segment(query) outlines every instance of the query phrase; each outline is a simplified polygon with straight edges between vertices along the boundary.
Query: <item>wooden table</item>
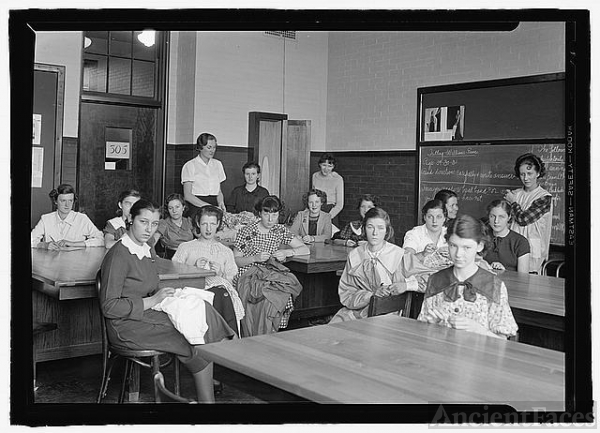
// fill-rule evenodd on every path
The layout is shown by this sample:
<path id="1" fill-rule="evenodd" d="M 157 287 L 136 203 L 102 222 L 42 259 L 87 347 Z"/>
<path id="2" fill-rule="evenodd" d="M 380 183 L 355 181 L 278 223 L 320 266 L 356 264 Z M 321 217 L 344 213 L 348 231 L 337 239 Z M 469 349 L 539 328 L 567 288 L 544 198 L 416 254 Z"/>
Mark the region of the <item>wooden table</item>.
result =
<path id="1" fill-rule="evenodd" d="M 58 324 L 58 330 L 44 334 L 36 338 L 37 361 L 67 358 L 92 354 L 101 353 L 100 317 L 95 282 L 96 274 L 107 251 L 103 246 L 62 251 L 53 251 L 31 248 L 33 300 L 33 318 L 40 322 L 52 322 Z M 159 287 L 204 287 L 205 278 L 215 273 L 163 259 L 157 258 L 156 262 L 160 280 Z"/>
<path id="2" fill-rule="evenodd" d="M 519 341 L 537 345 L 557 350 L 564 350 L 565 312 L 564 296 L 565 280 L 561 278 L 519 273 L 512 271 L 504 271 L 497 274 L 503 280 L 507 288 L 509 300 L 515 319 L 519 325 Z"/>
<path id="3" fill-rule="evenodd" d="M 295 302 L 295 308 L 291 318 L 306 318 L 322 316 L 333 314 L 341 308 L 338 291 L 339 276 L 335 273 L 344 269 L 347 257 L 352 248 L 338 245 L 318 243 L 309 246 L 311 255 L 295 256 L 289 259 L 285 264 L 296 276 L 304 288 Z"/>
<path id="4" fill-rule="evenodd" d="M 565 382 L 564 371 L 564 353 L 417 321 L 393 315 L 388 315 L 327 325 L 323 325 L 201 346 L 200 351 L 204 357 L 228 368 L 317 403 L 358 403 L 409 404 L 470 403 L 509 404 L 517 410 L 531 410 L 535 408 L 564 411 Z"/>

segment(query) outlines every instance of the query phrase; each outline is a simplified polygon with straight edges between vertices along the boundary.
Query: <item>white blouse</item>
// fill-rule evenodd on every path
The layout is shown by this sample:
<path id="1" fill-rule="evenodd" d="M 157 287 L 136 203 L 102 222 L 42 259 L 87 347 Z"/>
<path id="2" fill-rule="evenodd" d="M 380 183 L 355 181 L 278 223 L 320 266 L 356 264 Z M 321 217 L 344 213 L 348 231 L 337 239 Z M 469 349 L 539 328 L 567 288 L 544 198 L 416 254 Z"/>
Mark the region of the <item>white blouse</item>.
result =
<path id="1" fill-rule="evenodd" d="M 198 156 L 185 163 L 182 169 L 181 176 L 181 183 L 192 182 L 192 194 L 198 196 L 217 196 L 220 190 L 220 183 L 227 179 L 221 162 L 213 158 L 206 164 L 201 158 L 199 154 Z"/>
<path id="2" fill-rule="evenodd" d="M 39 222 L 31 232 L 31 246 L 35 247 L 41 242 L 57 242 L 62 240 L 75 241 L 84 241 L 87 247 L 104 246 L 104 235 L 92 222 L 87 215 L 75 211 L 71 211 L 64 220 L 60 218 L 57 211 L 42 215 Z"/>

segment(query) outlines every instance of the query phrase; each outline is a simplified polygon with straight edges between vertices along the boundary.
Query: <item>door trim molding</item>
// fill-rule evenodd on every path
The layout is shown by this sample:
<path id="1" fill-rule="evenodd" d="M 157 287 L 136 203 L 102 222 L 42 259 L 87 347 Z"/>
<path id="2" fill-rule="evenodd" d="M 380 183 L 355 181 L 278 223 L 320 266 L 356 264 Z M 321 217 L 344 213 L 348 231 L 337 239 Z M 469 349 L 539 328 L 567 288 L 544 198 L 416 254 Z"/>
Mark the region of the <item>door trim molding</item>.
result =
<path id="1" fill-rule="evenodd" d="M 56 104 L 55 119 L 56 123 L 55 127 L 54 148 L 54 171 L 53 175 L 54 179 L 54 183 L 53 187 L 55 187 L 61 183 L 62 167 L 62 152 L 63 130 L 64 108 L 65 76 L 66 66 L 38 63 L 34 63 L 34 71 L 51 72 L 57 74 L 57 81 Z"/>

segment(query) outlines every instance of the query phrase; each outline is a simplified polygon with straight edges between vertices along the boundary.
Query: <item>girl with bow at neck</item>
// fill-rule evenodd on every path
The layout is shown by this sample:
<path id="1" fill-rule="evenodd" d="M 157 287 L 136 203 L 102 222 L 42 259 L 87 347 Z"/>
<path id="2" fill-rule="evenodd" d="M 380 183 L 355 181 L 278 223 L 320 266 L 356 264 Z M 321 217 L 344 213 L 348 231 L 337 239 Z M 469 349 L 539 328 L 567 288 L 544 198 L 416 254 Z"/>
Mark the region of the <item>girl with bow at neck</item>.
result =
<path id="1" fill-rule="evenodd" d="M 407 266 L 404 262 L 404 249 L 388 241 L 391 234 L 391 225 L 389 216 L 386 211 L 381 208 L 376 207 L 369 210 L 365 215 L 363 221 L 363 231 L 366 235 L 367 242 L 350 251 L 338 287 L 338 293 L 343 307 L 335 314 L 329 323 L 366 318 L 370 301 L 373 296 L 382 297 L 403 293 L 408 290 L 419 291 L 419 285 L 415 277 L 407 278 Z"/>
<path id="2" fill-rule="evenodd" d="M 425 298 L 418 320 L 500 338 L 515 336 L 518 328 L 509 305 L 506 286 L 496 275 L 478 266 L 476 262 L 476 255 L 484 251 L 489 241 L 485 225 L 469 215 L 461 215 L 449 226 L 446 235 L 450 254 L 454 265 L 429 276 Z"/>

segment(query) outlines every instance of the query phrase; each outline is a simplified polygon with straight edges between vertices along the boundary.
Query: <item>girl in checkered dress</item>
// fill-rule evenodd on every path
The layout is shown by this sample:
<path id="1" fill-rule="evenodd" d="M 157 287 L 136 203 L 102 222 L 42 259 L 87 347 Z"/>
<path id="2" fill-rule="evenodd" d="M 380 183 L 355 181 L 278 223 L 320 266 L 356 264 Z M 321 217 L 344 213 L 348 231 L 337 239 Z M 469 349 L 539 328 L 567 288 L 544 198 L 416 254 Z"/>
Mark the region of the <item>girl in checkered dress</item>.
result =
<path id="1" fill-rule="evenodd" d="M 298 284 L 297 280 L 286 268 L 282 271 L 273 269 L 281 268 L 280 262 L 295 255 L 310 255 L 310 249 L 297 237 L 292 234 L 287 227 L 279 223 L 279 213 L 283 206 L 278 197 L 271 195 L 256 203 L 255 210 L 260 220 L 244 227 L 238 232 L 234 246 L 234 257 L 239 270 L 235 282 L 246 311 L 246 316 L 241 323 L 245 335 L 255 335 L 265 329 L 273 330 L 272 327 L 285 328 L 290 315 L 293 310 L 293 296 L 279 293 L 285 305 L 282 309 L 280 317 L 281 321 L 276 324 L 259 324 L 255 318 L 265 316 L 259 311 L 262 307 L 268 309 L 273 307 L 272 303 L 263 302 L 259 303 L 254 302 L 248 303 L 247 300 L 257 293 L 263 291 L 251 283 L 245 280 L 249 278 L 241 278 L 244 273 L 253 268 L 253 272 L 260 271 L 254 267 L 259 267 L 263 270 L 274 273 L 285 279 L 290 278 Z M 285 244 L 289 248 L 282 248 Z"/>

